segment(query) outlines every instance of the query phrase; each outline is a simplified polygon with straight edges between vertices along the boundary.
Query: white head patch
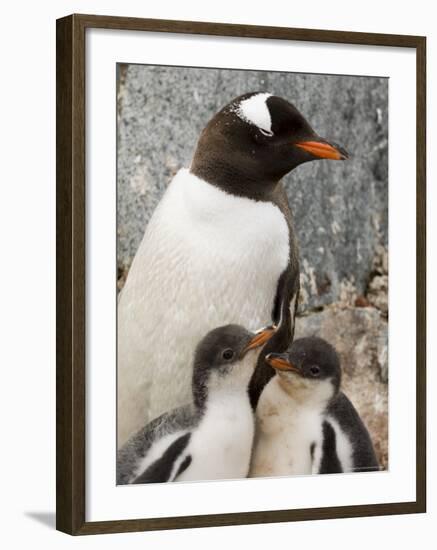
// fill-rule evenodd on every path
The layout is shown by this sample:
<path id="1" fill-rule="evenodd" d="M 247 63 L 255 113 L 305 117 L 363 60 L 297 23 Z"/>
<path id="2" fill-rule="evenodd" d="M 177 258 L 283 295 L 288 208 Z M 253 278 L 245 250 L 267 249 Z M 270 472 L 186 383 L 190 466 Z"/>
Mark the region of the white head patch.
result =
<path id="1" fill-rule="evenodd" d="M 271 124 L 272 124 L 270 112 L 266 103 L 267 99 L 273 94 L 267 93 L 260 93 L 251 96 L 248 98 L 240 102 L 235 108 L 235 112 L 240 118 L 246 122 L 254 125 L 272 135 Z"/>

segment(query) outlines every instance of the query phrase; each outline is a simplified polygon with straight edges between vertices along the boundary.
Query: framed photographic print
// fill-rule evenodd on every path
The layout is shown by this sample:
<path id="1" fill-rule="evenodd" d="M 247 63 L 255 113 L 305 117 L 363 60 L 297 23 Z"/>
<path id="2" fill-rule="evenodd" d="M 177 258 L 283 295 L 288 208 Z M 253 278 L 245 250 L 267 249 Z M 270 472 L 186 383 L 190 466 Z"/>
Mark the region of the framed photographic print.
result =
<path id="1" fill-rule="evenodd" d="M 82 15 L 73 15 L 57 20 L 57 529 L 73 535 L 425 512 L 426 507 L 425 242 L 426 41 L 423 37 Z"/>

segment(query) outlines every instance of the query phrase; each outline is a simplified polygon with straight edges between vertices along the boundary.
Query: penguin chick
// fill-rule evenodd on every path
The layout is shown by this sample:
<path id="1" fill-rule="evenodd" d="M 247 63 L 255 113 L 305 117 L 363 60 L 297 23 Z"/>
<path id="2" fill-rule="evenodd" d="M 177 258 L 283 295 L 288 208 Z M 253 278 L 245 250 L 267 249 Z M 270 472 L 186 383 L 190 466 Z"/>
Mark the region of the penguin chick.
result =
<path id="1" fill-rule="evenodd" d="M 340 391 L 341 377 L 340 361 L 336 350 L 325 340 L 315 337 L 307 337 L 295 341 L 286 353 L 269 353 L 265 359 L 277 372 L 262 392 L 257 412 L 257 433 L 249 477 L 298 475 L 305 474 L 374 471 L 379 469 L 377 460 L 370 436 L 357 411 L 344 393 Z"/>
<path id="2" fill-rule="evenodd" d="M 247 477 L 254 432 L 254 414 L 249 402 L 248 385 L 263 346 L 273 334 L 274 330 L 266 329 L 256 333 L 252 333 L 237 325 L 228 325 L 211 331 L 200 341 L 195 353 L 192 382 L 193 403 L 164 414 L 148 424 L 135 435 L 117 452 L 117 484 L 197 480 Z"/>

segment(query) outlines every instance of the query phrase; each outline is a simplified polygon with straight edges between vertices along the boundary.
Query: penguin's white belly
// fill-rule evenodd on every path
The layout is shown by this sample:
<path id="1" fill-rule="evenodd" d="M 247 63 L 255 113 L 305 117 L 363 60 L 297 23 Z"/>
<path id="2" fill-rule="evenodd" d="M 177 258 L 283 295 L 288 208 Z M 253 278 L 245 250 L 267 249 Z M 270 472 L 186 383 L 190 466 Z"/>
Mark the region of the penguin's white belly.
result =
<path id="1" fill-rule="evenodd" d="M 289 262 L 289 233 L 285 218 L 274 204 L 232 196 L 190 174 L 187 170 L 181 170 L 173 180 L 152 218 L 133 263 L 125 286 L 120 297 L 118 315 L 118 438 L 120 445 L 139 428 L 158 415 L 190 400 L 193 351 L 200 340 L 209 330 L 225 324 L 237 323 L 253 330 L 270 323 L 278 279 Z"/>
<path id="2" fill-rule="evenodd" d="M 250 470 L 249 477 L 265 477 L 276 476 L 305 475 L 316 473 L 318 465 L 314 463 L 320 460 L 319 456 L 323 439 L 322 428 L 322 416 L 304 405 L 287 398 L 283 399 L 276 386 L 276 377 L 274 377 L 265 388 L 262 394 L 257 408 L 256 423 L 256 436 Z"/>
<path id="3" fill-rule="evenodd" d="M 188 468 L 175 481 L 211 480 L 216 479 L 235 479 L 247 477 L 249 469 L 254 432 L 254 418 L 247 394 L 240 395 L 235 401 L 227 399 L 222 402 L 214 403 L 209 403 L 207 411 L 199 426 L 192 434 L 190 442 L 184 455 L 180 460 L 181 463 L 188 454 L 191 458 L 191 462 Z"/>

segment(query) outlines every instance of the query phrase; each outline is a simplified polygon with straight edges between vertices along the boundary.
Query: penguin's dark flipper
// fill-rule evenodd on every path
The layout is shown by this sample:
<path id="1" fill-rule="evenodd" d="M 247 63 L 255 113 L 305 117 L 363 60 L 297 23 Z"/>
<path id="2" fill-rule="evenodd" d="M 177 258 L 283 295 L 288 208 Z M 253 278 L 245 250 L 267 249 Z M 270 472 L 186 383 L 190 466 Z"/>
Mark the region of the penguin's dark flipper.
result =
<path id="1" fill-rule="evenodd" d="M 378 461 L 370 435 L 366 427 L 355 408 L 351 402 L 344 393 L 340 392 L 330 405 L 329 410 L 329 414 L 336 420 L 351 442 L 353 449 L 353 463 L 352 468 L 354 472 L 379 471 L 380 467 Z"/>
<path id="2" fill-rule="evenodd" d="M 322 451 L 322 457 L 318 473 L 323 474 L 342 473 L 343 471 L 336 449 L 336 435 L 334 430 L 330 423 L 324 421 L 322 427 L 323 436 Z"/>
<path id="3" fill-rule="evenodd" d="M 155 461 L 131 483 L 133 484 L 156 483 L 161 483 L 169 481 L 175 462 L 188 445 L 192 433 L 187 433 L 175 440 L 166 450 L 161 457 Z M 189 466 L 190 460 L 189 463 L 185 465 L 184 470 Z M 184 459 L 181 466 L 185 463 L 187 459 Z M 181 471 L 178 471 L 177 475 L 180 475 Z"/>
<path id="4" fill-rule="evenodd" d="M 255 411 L 260 396 L 263 390 L 266 385 L 274 375 L 274 369 L 266 363 L 265 359 L 266 355 L 272 352 L 280 353 L 285 351 L 292 343 L 294 336 L 294 319 L 296 314 L 299 291 L 299 266 L 290 262 L 278 281 L 277 291 L 274 306 L 272 313 L 273 325 L 276 329 L 275 333 L 267 343 L 259 357 L 256 368 L 249 385 L 249 394 L 252 407 Z"/>

